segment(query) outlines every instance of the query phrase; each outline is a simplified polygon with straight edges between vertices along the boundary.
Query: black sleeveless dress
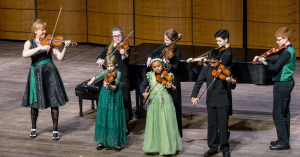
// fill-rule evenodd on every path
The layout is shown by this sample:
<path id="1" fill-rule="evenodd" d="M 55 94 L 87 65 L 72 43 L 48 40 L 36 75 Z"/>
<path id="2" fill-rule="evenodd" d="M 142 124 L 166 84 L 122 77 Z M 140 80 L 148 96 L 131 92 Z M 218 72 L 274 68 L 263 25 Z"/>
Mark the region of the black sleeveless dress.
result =
<path id="1" fill-rule="evenodd" d="M 31 70 L 29 70 L 29 72 L 26 86 L 25 91 L 23 98 L 22 105 L 20 105 L 24 107 L 37 108 L 45 109 L 49 107 L 56 107 L 65 105 L 68 100 L 63 83 L 58 70 L 53 62 L 48 63 L 34 66 L 35 79 L 37 98 L 37 102 L 32 102 L 34 103 L 30 104 L 30 80 Z M 52 51 L 51 51 L 47 54 L 47 50 L 41 50 L 31 56 L 32 64 L 45 60 L 51 59 L 52 61 Z M 31 49 L 38 47 L 37 46 L 34 40 L 30 40 L 31 46 L 30 50 Z"/>

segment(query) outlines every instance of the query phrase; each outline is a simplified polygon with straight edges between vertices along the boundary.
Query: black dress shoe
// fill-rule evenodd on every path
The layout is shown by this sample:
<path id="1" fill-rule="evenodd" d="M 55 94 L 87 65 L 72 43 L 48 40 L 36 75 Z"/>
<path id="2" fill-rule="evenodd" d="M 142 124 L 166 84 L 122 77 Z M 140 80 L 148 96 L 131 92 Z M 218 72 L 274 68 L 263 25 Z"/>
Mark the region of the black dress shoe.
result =
<path id="1" fill-rule="evenodd" d="M 276 141 L 272 141 L 271 140 L 270 145 L 273 146 L 278 144 L 278 140 Z"/>
<path id="2" fill-rule="evenodd" d="M 53 131 L 53 140 L 59 140 L 60 139 L 59 135 L 57 131 Z"/>
<path id="3" fill-rule="evenodd" d="M 290 149 L 289 145 L 282 145 L 278 143 L 276 145 L 270 146 L 270 150 L 283 150 Z"/>
<path id="4" fill-rule="evenodd" d="M 204 157 L 209 157 L 214 155 L 217 154 L 217 150 L 211 150 L 207 151 L 204 155 Z"/>
<path id="5" fill-rule="evenodd" d="M 96 148 L 97 150 L 101 150 L 105 148 L 101 143 L 101 146 L 98 145 Z"/>
<path id="6" fill-rule="evenodd" d="M 36 138 L 37 134 L 36 136 L 36 129 L 31 129 L 30 138 L 33 138 L 31 139 Z"/>
<path id="7" fill-rule="evenodd" d="M 116 146 L 115 150 L 116 152 L 120 152 L 122 148 L 121 147 L 117 148 Z"/>
<path id="8" fill-rule="evenodd" d="M 228 151 L 224 152 L 221 153 L 223 153 L 223 157 L 231 157 L 230 152 Z"/>

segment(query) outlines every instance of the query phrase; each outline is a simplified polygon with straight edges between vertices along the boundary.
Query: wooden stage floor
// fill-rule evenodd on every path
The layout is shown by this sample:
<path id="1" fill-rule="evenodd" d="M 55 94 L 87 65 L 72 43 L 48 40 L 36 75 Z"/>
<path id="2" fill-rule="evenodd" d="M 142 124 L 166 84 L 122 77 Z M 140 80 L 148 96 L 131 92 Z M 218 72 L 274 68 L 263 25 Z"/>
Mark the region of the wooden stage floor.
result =
<path id="1" fill-rule="evenodd" d="M 144 136 L 145 118 L 132 120 L 130 124 L 132 130 L 127 139 L 128 143 L 122 146 L 124 149 L 120 152 L 115 152 L 114 149 L 97 151 L 93 138 L 96 112 L 91 110 L 91 102 L 87 100 L 83 101 L 83 106 L 84 116 L 80 118 L 79 113 L 78 99 L 75 95 L 74 89 L 76 85 L 94 76 L 103 70 L 95 64 L 96 58 L 102 51 L 104 47 L 98 47 L 94 45 L 81 44 L 74 48 L 70 47 L 64 61 L 58 61 L 55 57 L 54 61 L 61 75 L 70 101 L 65 106 L 60 107 L 59 128 L 61 139 L 58 141 L 52 141 L 52 122 L 50 109 L 40 110 L 37 125 L 37 131 L 38 135 L 36 139 L 30 139 L 29 136 L 31 127 L 30 112 L 30 108 L 21 107 L 21 103 L 31 62 L 31 58 L 22 58 L 23 42 L 9 41 L 0 41 L 0 135 L 0 156 L 6 157 L 10 156 L 14 157 L 19 156 L 25 157 L 30 156 L 61 156 L 92 157 L 96 156 L 127 157 L 156 156 L 145 154 L 142 149 Z M 269 148 L 269 142 L 276 139 L 276 131 L 272 119 L 272 86 L 261 86 L 250 84 L 238 84 L 236 89 L 233 92 L 233 104 L 234 114 L 230 117 L 229 124 L 231 132 L 230 141 L 230 151 L 233 157 L 293 157 L 300 156 L 300 108 L 299 104 L 300 100 L 300 92 L 299 88 L 300 76 L 300 61 L 297 59 L 297 67 L 294 76 L 296 84 L 292 93 L 292 99 L 290 104 L 291 114 L 291 136 L 290 141 L 291 149 L 282 151 L 271 151 Z M 202 156 L 208 150 L 207 143 L 207 116 L 205 102 L 205 97 L 197 107 L 193 108 L 190 100 L 191 90 L 194 84 L 192 81 L 191 83 L 182 83 L 183 119 L 183 149 L 181 154 L 175 155 L 182 157 L 197 157 Z M 135 109 L 135 98 L 134 91 L 131 92 L 133 108 Z M 215 157 L 223 156 L 220 151 Z"/>

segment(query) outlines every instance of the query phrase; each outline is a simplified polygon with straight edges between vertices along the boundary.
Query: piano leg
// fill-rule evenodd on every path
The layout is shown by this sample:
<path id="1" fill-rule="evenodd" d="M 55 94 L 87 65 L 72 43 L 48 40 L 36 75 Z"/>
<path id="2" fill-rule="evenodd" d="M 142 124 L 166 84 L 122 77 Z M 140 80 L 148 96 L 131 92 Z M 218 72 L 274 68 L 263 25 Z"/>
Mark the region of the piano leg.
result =
<path id="1" fill-rule="evenodd" d="M 95 109 L 94 100 L 91 100 L 92 103 L 91 108 L 93 111 Z"/>
<path id="2" fill-rule="evenodd" d="M 83 116 L 82 107 L 82 100 L 83 99 L 79 98 L 79 111 L 80 109 L 79 115 L 82 116 Z"/>
<path id="3" fill-rule="evenodd" d="M 138 120 L 139 119 L 141 118 L 140 107 L 140 92 L 137 88 L 135 91 L 136 97 L 136 107 L 135 116 Z"/>

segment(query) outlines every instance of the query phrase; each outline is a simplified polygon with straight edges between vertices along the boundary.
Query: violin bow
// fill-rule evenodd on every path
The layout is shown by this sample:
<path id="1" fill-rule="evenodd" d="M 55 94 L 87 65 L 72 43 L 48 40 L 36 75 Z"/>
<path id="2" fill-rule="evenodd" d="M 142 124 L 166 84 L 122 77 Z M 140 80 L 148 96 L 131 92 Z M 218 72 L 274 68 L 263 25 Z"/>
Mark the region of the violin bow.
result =
<path id="1" fill-rule="evenodd" d="M 149 97 L 151 92 L 155 87 L 158 83 L 158 81 L 153 88 L 149 91 L 148 95 L 143 101 L 143 106 L 145 104 Z"/>
<path id="2" fill-rule="evenodd" d="M 216 77 L 214 77 L 214 79 L 209 86 L 209 87 L 207 87 L 200 97 L 198 103 L 200 102 L 203 97 L 203 96 L 207 91 L 213 83 L 216 79 Z M 194 107 L 194 106 L 193 105 L 193 107 Z"/>
<path id="3" fill-rule="evenodd" d="M 217 77 L 220 73 L 219 70 L 217 74 L 214 78 L 214 79 L 210 84 L 201 95 L 198 102 L 199 103 L 203 97 L 203 96 L 208 90 L 212 84 L 213 84 Z M 195 105 L 192 106 L 195 107 Z"/>
<path id="4" fill-rule="evenodd" d="M 54 29 L 49 43 L 49 46 L 51 46 L 51 42 L 53 41 L 53 36 L 57 25 L 58 19 L 59 19 L 62 8 L 62 6 L 59 12 L 59 15 L 58 15 Z"/>
<path id="5" fill-rule="evenodd" d="M 133 33 L 135 29 L 134 29 L 126 36 L 125 40 L 124 38 L 123 40 L 117 48 L 115 48 L 115 50 L 110 54 L 113 55 L 119 47 L 121 47 L 122 44 L 123 46 L 123 42 L 128 39 L 129 36 Z"/>

